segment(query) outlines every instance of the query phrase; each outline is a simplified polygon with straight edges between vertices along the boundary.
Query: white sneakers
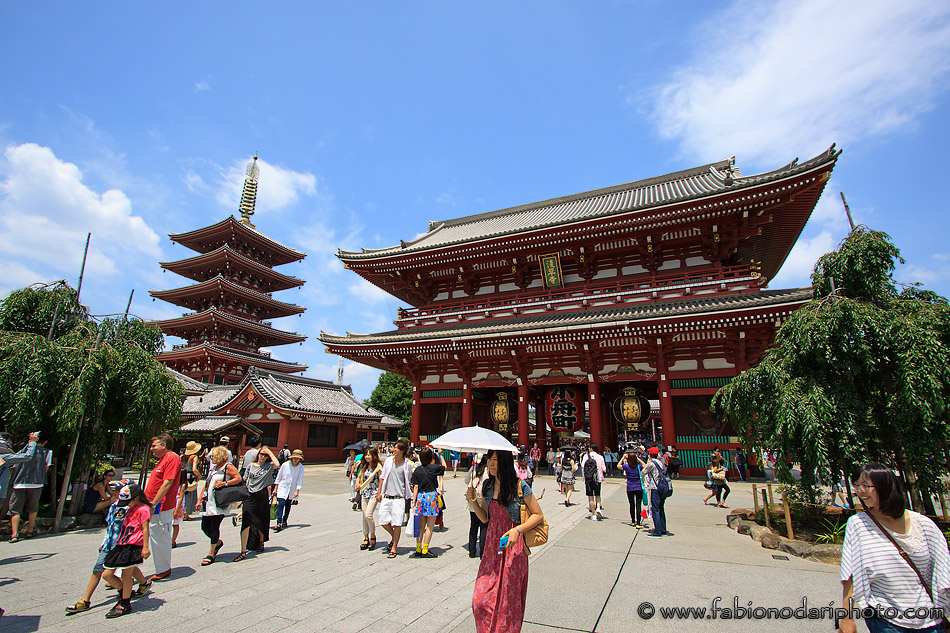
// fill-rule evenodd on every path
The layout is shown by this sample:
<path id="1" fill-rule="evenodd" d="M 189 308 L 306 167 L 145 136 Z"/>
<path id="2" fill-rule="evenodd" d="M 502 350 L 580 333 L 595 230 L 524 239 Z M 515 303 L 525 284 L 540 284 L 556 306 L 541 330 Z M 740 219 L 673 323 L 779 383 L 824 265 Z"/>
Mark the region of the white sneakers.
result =
<path id="1" fill-rule="evenodd" d="M 601 508 L 598 507 L 596 510 L 597 519 L 599 520 L 604 518 L 604 516 Z"/>

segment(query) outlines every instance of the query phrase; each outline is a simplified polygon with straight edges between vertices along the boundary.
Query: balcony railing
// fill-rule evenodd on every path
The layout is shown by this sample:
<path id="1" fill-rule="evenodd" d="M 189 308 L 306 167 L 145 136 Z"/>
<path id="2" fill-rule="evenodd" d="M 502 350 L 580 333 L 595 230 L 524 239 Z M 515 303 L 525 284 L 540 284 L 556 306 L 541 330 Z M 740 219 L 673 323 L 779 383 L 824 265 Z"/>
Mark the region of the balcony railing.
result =
<path id="1" fill-rule="evenodd" d="M 616 281 L 564 289 L 542 290 L 523 294 L 487 295 L 482 298 L 472 298 L 456 302 L 445 302 L 419 308 L 399 309 L 397 319 L 393 322 L 400 329 L 407 327 L 550 312 L 581 307 L 592 307 L 623 303 L 667 300 L 699 293 L 704 294 L 735 291 L 759 286 L 763 281 L 756 267 L 744 265 L 710 270 L 656 276 L 648 279 Z"/>

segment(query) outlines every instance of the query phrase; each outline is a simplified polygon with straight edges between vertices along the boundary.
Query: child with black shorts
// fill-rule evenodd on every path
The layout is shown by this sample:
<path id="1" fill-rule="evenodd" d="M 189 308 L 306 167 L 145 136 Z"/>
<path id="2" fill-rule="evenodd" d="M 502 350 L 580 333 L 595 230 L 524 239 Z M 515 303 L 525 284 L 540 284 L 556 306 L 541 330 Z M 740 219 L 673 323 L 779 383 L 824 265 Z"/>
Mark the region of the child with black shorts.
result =
<path id="1" fill-rule="evenodd" d="M 148 526 L 152 511 L 152 507 L 145 494 L 138 485 L 133 483 L 126 486 L 120 491 L 118 504 L 127 506 L 127 511 L 115 546 L 105 557 L 103 578 L 111 585 L 115 586 L 117 582 L 115 571 L 121 570 L 121 582 L 122 588 L 118 603 L 106 614 L 106 618 L 115 618 L 131 612 L 130 602 L 132 595 L 133 578 L 139 579 L 140 585 L 137 595 L 142 595 L 149 587 L 148 583 L 143 584 L 144 576 L 137 566 L 150 556 Z"/>

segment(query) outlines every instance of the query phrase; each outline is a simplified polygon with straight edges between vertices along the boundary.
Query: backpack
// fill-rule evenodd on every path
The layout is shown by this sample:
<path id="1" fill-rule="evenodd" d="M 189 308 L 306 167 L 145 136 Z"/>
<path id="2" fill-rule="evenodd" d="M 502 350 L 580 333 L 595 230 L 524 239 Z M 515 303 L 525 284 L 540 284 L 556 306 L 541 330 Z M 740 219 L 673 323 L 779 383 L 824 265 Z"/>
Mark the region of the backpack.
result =
<path id="1" fill-rule="evenodd" d="M 595 481 L 598 470 L 598 465 L 593 455 L 589 453 L 583 467 L 583 473 L 585 481 Z"/>
<path id="2" fill-rule="evenodd" d="M 673 495 L 673 489 L 671 477 L 668 474 L 666 469 L 662 464 L 659 459 L 654 459 L 658 470 L 657 477 L 657 482 L 656 489 L 661 498 L 667 498 Z"/>
<path id="3" fill-rule="evenodd" d="M 281 465 L 288 460 L 290 456 L 290 451 L 286 448 L 281 450 L 278 454 L 278 460 Z"/>

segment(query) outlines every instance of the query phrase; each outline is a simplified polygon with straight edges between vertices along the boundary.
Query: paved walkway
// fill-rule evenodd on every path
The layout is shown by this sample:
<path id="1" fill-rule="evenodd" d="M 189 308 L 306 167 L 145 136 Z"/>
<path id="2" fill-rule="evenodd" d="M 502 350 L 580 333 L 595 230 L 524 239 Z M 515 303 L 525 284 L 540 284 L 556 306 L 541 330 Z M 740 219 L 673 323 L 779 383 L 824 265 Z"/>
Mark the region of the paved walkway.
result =
<path id="1" fill-rule="evenodd" d="M 301 502 L 291 513 L 292 528 L 273 535 L 265 552 L 238 564 L 228 563 L 239 550 L 239 533 L 226 520 L 222 527 L 223 549 L 215 565 L 203 568 L 198 565 L 209 547 L 197 521 L 183 523 L 171 579 L 155 584 L 151 593 L 133 603 L 134 614 L 114 620 L 103 619 L 115 595 L 98 588 L 91 611 L 66 618 L 63 609 L 81 596 L 103 535 L 99 529 L 0 544 L 0 606 L 7 610 L 0 622 L 0 632 L 165 630 L 186 633 L 197 631 L 238 631 L 354 633 L 360 631 L 432 633 L 474 631 L 471 598 L 478 561 L 467 557 L 468 514 L 464 507 L 462 476 L 447 479 L 446 531 L 435 533 L 431 546 L 438 559 L 410 559 L 415 544 L 404 536 L 397 560 L 387 560 L 381 546 L 389 539 L 379 528 L 380 548 L 371 552 L 360 551 L 361 533 L 360 514 L 351 511 L 341 467 L 308 466 Z M 703 619 L 687 623 L 662 618 L 661 607 L 710 607 L 716 595 L 724 598 L 720 606 L 731 606 L 736 595 L 742 607 L 798 607 L 806 596 L 809 606 L 820 607 L 841 599 L 837 567 L 798 559 L 778 560 L 750 539 L 724 527 L 725 510 L 702 506 L 702 483 L 678 481 L 667 510 L 672 537 L 652 540 L 630 526 L 625 492 L 620 479 L 605 482 L 605 521 L 587 521 L 583 494 L 573 497 L 580 504 L 566 509 L 552 477 L 537 478 L 536 491 L 548 488 L 541 503 L 551 527 L 551 541 L 531 555 L 525 633 L 564 631 L 619 632 L 635 628 L 642 631 L 830 631 L 834 623 L 828 620 L 738 621 Z M 752 502 L 748 489 L 733 483 L 732 505 Z M 638 606 L 649 601 L 658 612 L 648 621 L 638 616 Z M 142 571 L 154 572 L 150 560 Z"/>

